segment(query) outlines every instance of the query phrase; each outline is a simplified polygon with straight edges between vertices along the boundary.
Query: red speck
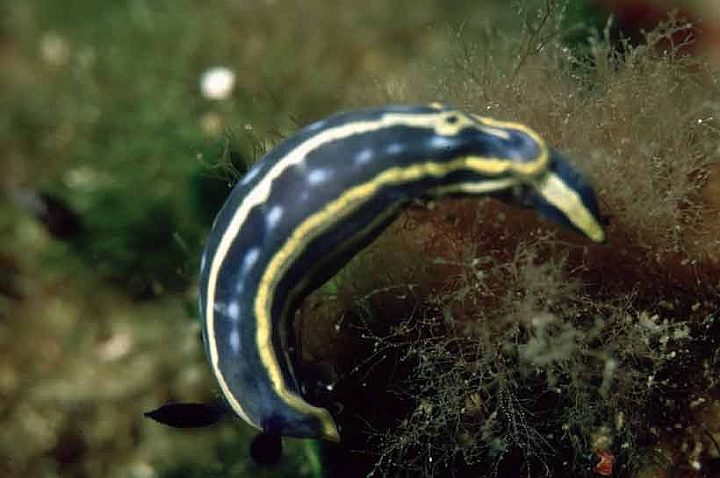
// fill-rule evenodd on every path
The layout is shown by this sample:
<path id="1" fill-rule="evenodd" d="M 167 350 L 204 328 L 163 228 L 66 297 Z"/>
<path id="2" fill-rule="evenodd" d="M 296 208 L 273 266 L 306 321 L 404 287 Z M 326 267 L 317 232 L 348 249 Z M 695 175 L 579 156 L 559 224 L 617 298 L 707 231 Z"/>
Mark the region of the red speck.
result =
<path id="1" fill-rule="evenodd" d="M 596 453 L 600 460 L 595 467 L 596 474 L 597 473 L 604 476 L 608 476 L 612 474 L 612 469 L 615 458 L 613 454 L 605 450 L 597 450 Z"/>

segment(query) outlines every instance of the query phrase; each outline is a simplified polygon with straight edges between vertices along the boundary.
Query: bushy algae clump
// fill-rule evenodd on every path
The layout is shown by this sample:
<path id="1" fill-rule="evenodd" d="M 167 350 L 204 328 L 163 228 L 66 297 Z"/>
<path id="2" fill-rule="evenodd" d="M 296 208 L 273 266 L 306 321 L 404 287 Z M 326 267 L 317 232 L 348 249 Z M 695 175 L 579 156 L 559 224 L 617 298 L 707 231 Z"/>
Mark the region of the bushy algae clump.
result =
<path id="1" fill-rule="evenodd" d="M 590 57 L 576 57 L 544 30 L 552 23 L 543 16 L 527 25 L 547 41 L 539 48 L 520 42 L 461 43 L 446 60 L 424 60 L 422 68 L 438 75 L 425 94 L 486 114 L 509 116 L 537 126 L 550 143 L 568 150 L 593 179 L 608 218 L 609 244 L 591 245 L 494 201 L 448 201 L 410 212 L 330 289 L 307 303 L 305 313 L 336 315 L 341 336 L 334 350 L 325 344 L 318 356 L 336 356 L 345 367 L 349 443 L 375 455 L 368 469 L 377 476 L 596 476 L 612 470 L 612 476 L 708 476 L 720 461 L 719 351 L 720 313 L 719 211 L 711 193 L 717 180 L 711 172 L 717 163 L 716 74 L 699 60 L 657 47 L 677 28 L 671 23 L 647 34 L 645 42 L 618 52 L 605 40 L 590 38 Z M 360 347 L 342 339 L 349 336 L 365 344 Z M 418 265 L 417 256 L 430 264 Z"/>

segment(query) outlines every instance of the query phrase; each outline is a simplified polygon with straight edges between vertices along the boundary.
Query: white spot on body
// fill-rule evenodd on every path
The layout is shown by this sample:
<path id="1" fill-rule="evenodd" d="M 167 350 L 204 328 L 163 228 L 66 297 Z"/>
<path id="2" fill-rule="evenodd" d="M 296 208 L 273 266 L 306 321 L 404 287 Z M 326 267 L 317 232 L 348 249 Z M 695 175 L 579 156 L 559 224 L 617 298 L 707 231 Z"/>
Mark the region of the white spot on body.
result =
<path id="1" fill-rule="evenodd" d="M 240 340 L 239 333 L 237 328 L 233 328 L 229 336 L 229 344 L 231 349 L 234 354 L 239 354 L 240 348 Z"/>
<path id="2" fill-rule="evenodd" d="M 246 252 L 244 257 L 242 263 L 241 275 L 245 275 L 253 266 L 257 262 L 260 252 L 258 248 L 252 248 Z"/>
<path id="3" fill-rule="evenodd" d="M 322 120 L 314 122 L 306 127 L 307 131 L 316 131 L 320 129 L 325 125 L 325 121 L 323 120 Z"/>
<path id="4" fill-rule="evenodd" d="M 283 214 L 283 208 L 279 205 L 274 205 L 267 214 L 266 217 L 267 228 L 272 229 L 276 227 L 280 220 Z"/>
<path id="5" fill-rule="evenodd" d="M 249 169 L 245 175 L 243 177 L 240 182 L 241 185 L 245 185 L 252 181 L 258 174 L 261 168 L 257 167 L 252 167 L 254 168 Z"/>
<path id="6" fill-rule="evenodd" d="M 330 178 L 331 174 L 330 170 L 324 169 L 313 169 L 308 175 L 308 183 L 311 185 L 317 185 L 326 182 Z"/>
<path id="7" fill-rule="evenodd" d="M 386 146 L 386 152 L 389 154 L 398 154 L 404 151 L 406 148 L 403 144 L 399 143 L 392 143 Z"/>
<path id="8" fill-rule="evenodd" d="M 454 139 L 445 136 L 435 135 L 429 140 L 429 144 L 432 148 L 441 149 L 446 149 L 450 148 L 450 146 L 454 144 Z"/>
<path id="9" fill-rule="evenodd" d="M 229 318 L 235 322 L 239 321 L 240 316 L 240 312 L 239 305 L 237 301 L 232 301 L 227 308 L 227 314 Z"/>
<path id="10" fill-rule="evenodd" d="M 204 272 L 206 265 L 207 262 L 206 253 L 203 253 L 201 256 L 200 269 L 201 273 Z"/>
<path id="11" fill-rule="evenodd" d="M 363 165 L 368 163 L 373 159 L 374 153 L 372 149 L 368 148 L 364 148 L 354 155 L 353 162 L 359 165 Z"/>
<path id="12" fill-rule="evenodd" d="M 511 136 L 509 132 L 505 130 L 499 128 L 489 127 L 485 126 L 483 129 L 484 132 L 495 136 L 500 138 L 504 140 L 509 140 Z"/>

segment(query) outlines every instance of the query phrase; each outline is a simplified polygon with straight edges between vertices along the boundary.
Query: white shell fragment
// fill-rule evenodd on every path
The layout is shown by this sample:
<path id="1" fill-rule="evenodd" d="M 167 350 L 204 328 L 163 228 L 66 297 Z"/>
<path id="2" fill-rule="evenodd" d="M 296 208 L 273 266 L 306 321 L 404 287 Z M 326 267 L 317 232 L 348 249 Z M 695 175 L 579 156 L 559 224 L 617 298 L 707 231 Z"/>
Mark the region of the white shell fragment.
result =
<path id="1" fill-rule="evenodd" d="M 202 95 L 207 99 L 220 100 L 228 98 L 232 92 L 235 82 L 235 73 L 225 67 L 214 67 L 204 72 L 200 79 L 200 86 Z"/>

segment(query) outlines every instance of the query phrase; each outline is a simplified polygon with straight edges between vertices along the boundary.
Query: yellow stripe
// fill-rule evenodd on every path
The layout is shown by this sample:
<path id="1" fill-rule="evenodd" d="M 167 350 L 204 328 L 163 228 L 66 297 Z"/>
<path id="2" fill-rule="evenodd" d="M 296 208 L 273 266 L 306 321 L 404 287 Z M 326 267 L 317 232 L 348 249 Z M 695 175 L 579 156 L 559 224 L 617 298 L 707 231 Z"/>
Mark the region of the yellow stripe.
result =
<path id="1" fill-rule="evenodd" d="M 315 273 L 320 270 L 337 257 L 336 254 L 342 254 L 342 250 L 336 250 L 313 265 L 312 269 L 306 271 L 306 275 L 289 291 L 287 300 L 283 307 L 280 317 L 283 321 L 291 320 L 293 311 L 287 309 L 292 304 L 299 293 L 307 288 L 308 284 Z M 387 219 L 388 216 L 391 216 L 399 210 L 400 202 L 382 211 L 382 213 L 374 218 L 372 222 L 361 231 L 340 246 L 346 249 L 352 249 L 352 244 L 363 239 L 380 223 Z M 335 422 L 331 415 L 325 416 L 326 410 L 319 407 L 317 416 L 322 416 L 319 421 L 323 424 L 324 434 L 324 438 L 334 441 L 339 442 L 340 439 Z M 286 329 L 288 323 L 284 322 L 276 325 L 280 333 Z M 288 350 L 283 350 L 284 355 L 287 363 L 292 363 Z M 272 341 L 270 341 L 268 346 L 272 347 Z M 297 397 L 301 400 L 306 403 L 301 397 Z M 274 354 L 271 350 L 269 353 Z M 270 326 L 272 329 L 272 322 Z"/>
<path id="2" fill-rule="evenodd" d="M 516 178 L 501 178 L 503 179 L 487 180 L 480 183 L 476 182 L 471 182 L 457 183 L 432 189 L 430 192 L 439 196 L 454 193 L 462 193 L 472 195 L 478 195 L 509 188 L 521 182 Z"/>
<path id="3" fill-rule="evenodd" d="M 386 208 L 366 226 L 340 245 L 337 249 L 332 251 L 315 263 L 306 272 L 305 276 L 289 291 L 286 302 L 283 306 L 280 316 L 283 321 L 291 320 L 293 311 L 287 309 L 295 302 L 299 293 L 306 290 L 316 273 L 335 261 L 347 251 L 352 250 L 379 225 L 398 212 L 403 203 L 399 202 Z M 456 192 L 467 194 L 483 194 L 511 187 L 519 182 L 512 177 L 498 180 L 488 180 L 481 183 L 473 182 L 461 183 L 435 188 L 429 193 L 440 196 Z M 287 329 L 287 322 L 276 325 L 278 330 L 281 334 Z M 284 354 L 288 363 L 293 361 L 285 349 Z M 282 347 L 286 343 L 286 339 L 281 339 Z"/>
<path id="4" fill-rule="evenodd" d="M 326 224 L 340 220 L 360 207 L 366 199 L 375 195 L 380 188 L 388 185 L 412 182 L 427 177 L 440 177 L 461 169 L 483 171 L 488 164 L 495 165 L 496 159 L 459 158 L 445 163 L 429 161 L 411 166 L 390 168 L 364 184 L 348 189 L 336 199 L 325 206 L 322 210 L 311 215 L 296 228 L 285 243 L 269 262 L 259 284 L 254 307 L 257 322 L 256 343 L 271 382 L 279 397 L 295 410 L 317 417 L 327 428 L 334 423 L 325 410 L 310 405 L 299 396 L 286 388 L 282 375 L 281 369 L 272 345 L 272 319 L 270 310 L 274 291 L 278 281 L 310 241 L 323 231 Z"/>
<path id="5" fill-rule="evenodd" d="M 433 128 L 437 134 L 451 136 L 458 133 L 461 129 L 472 125 L 479 127 L 465 114 L 458 111 L 451 111 L 442 113 L 414 114 L 390 113 L 382 115 L 381 120 L 353 122 L 329 129 L 320 134 L 310 137 L 276 163 L 249 193 L 235 212 L 226 229 L 211 260 L 206 295 L 207 301 L 205 315 L 208 346 L 211 366 L 223 393 L 233 410 L 247 422 L 258 428 L 262 427 L 251 420 L 231 391 L 219 366 L 219 357 L 215 332 L 214 302 L 218 274 L 233 242 L 251 210 L 266 201 L 270 194 L 272 182 L 288 168 L 303 161 L 308 154 L 328 142 L 389 127 L 401 125 L 428 128 Z M 475 162 L 467 159 L 468 167 L 477 167 L 481 171 L 493 174 L 512 169 L 525 174 L 533 174 L 546 166 L 548 153 L 543 141 L 530 129 L 521 124 L 494 122 L 482 117 L 476 117 L 484 124 L 491 126 L 485 133 L 498 135 L 497 127 L 511 127 L 527 133 L 537 139 L 541 154 L 536 161 L 518 165 L 512 159 L 486 158 L 474 158 Z M 453 124 L 444 120 L 448 116 L 455 116 L 459 119 Z M 268 352 L 261 350 L 261 354 Z"/>
<path id="6" fill-rule="evenodd" d="M 509 136 L 505 130 L 516 130 L 531 137 L 540 150 L 540 154 L 537 159 L 529 163 L 518 163 L 514 165 L 513 169 L 519 173 L 526 176 L 530 176 L 538 174 L 546 168 L 549 161 L 549 152 L 544 140 L 537 132 L 523 124 L 512 122 L 502 121 L 491 118 L 473 114 L 472 116 L 483 124 L 491 128 L 485 131 L 507 139 Z"/>
<path id="7" fill-rule="evenodd" d="M 534 183 L 538 193 L 542 195 L 545 200 L 564 213 L 564 214 L 579 230 L 583 231 L 590 239 L 596 242 L 600 242 L 604 240 L 605 236 L 603 229 L 591 212 L 586 208 L 579 194 L 572 188 L 567 185 L 558 175 L 548 172 L 544 177 Z"/>

